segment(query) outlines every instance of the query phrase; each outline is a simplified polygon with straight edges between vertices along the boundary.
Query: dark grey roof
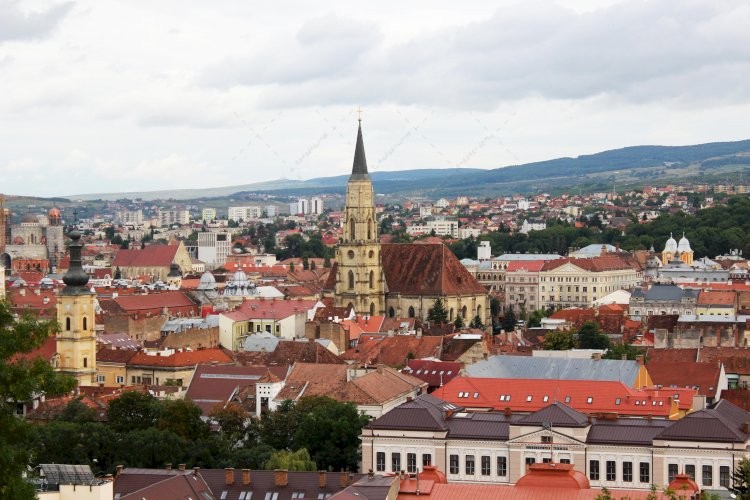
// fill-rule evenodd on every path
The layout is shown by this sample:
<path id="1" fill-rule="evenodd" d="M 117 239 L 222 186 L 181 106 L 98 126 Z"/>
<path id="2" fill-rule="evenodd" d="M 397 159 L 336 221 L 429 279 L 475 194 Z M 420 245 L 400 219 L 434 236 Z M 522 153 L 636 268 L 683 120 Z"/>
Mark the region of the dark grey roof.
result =
<path id="1" fill-rule="evenodd" d="M 646 445 L 650 446 L 655 436 L 659 434 L 664 428 L 673 422 L 663 419 L 654 419 L 625 418 L 610 421 L 604 420 L 596 420 L 590 429 L 586 440 L 588 444 Z"/>
<path id="2" fill-rule="evenodd" d="M 629 386 L 633 386 L 638 376 L 640 365 L 634 360 L 600 360 L 588 359 L 535 357 L 498 355 L 465 367 L 465 371 L 468 376 L 490 378 L 511 378 L 526 379 L 619 381 Z"/>
<path id="3" fill-rule="evenodd" d="M 433 430 L 444 431 L 448 430 L 446 419 L 447 412 L 454 412 L 462 409 L 431 395 L 423 394 L 413 400 L 402 404 L 367 425 L 368 428 L 375 429 Z"/>
<path id="4" fill-rule="evenodd" d="M 453 438 L 493 440 L 507 440 L 509 437 L 509 424 L 513 421 L 518 419 L 518 415 L 507 416 L 501 413 L 461 413 L 453 414 L 448 421 L 449 432 L 448 437 Z"/>
<path id="5" fill-rule="evenodd" d="M 650 289 L 645 292 L 645 300 L 652 301 L 680 301 L 684 298 L 697 298 L 698 291 L 690 289 L 683 289 L 676 285 L 666 284 L 653 284 Z"/>
<path id="6" fill-rule="evenodd" d="M 352 172 L 350 179 L 369 179 L 363 142 L 362 131 L 360 122 L 358 129 Z"/>
<path id="7" fill-rule="evenodd" d="M 672 440 L 720 442 L 735 442 L 742 443 L 750 439 L 750 433 L 742 431 L 741 426 L 746 423 L 750 423 L 750 413 L 740 409 L 728 402 L 723 401 L 712 408 L 701 410 L 688 415 L 675 422 L 654 438 L 657 439 Z"/>
<path id="8" fill-rule="evenodd" d="M 517 425 L 537 425 L 541 426 L 547 424 L 553 427 L 585 427 L 589 424 L 588 417 L 584 414 L 560 402 L 556 402 L 533 413 L 524 416 L 518 420 Z"/>
<path id="9" fill-rule="evenodd" d="M 46 464 L 40 464 L 40 467 L 47 484 L 54 485 L 88 485 L 95 484 L 99 482 L 94 475 L 89 465 Z"/>
<path id="10" fill-rule="evenodd" d="M 366 476 L 363 477 L 348 487 L 335 494 L 330 497 L 331 500 L 383 500 L 388 498 L 388 494 L 394 482 L 398 480 L 398 476 L 391 476 L 373 475 L 372 477 Z"/>

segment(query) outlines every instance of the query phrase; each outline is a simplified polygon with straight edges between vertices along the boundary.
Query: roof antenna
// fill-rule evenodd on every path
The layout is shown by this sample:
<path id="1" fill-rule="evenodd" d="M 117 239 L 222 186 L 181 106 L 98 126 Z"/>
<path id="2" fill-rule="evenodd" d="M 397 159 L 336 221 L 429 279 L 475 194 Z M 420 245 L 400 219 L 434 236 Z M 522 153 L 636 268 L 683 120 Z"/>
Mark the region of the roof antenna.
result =
<path id="1" fill-rule="evenodd" d="M 363 110 L 362 112 L 361 106 L 358 106 L 357 112 L 358 114 L 358 121 L 361 125 L 362 120 L 362 116 Z"/>

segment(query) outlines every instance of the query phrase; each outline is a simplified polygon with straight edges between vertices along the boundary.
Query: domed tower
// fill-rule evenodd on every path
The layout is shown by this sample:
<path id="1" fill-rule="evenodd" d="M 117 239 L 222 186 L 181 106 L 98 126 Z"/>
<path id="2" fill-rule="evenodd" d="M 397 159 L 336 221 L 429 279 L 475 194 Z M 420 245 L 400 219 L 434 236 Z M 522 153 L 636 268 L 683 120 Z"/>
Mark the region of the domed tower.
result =
<path id="1" fill-rule="evenodd" d="M 688 265 L 692 265 L 693 261 L 693 252 L 690 246 L 689 240 L 685 236 L 683 231 L 683 236 L 680 240 L 677 247 L 681 261 Z"/>
<path id="2" fill-rule="evenodd" d="M 57 299 L 57 317 L 60 327 L 60 331 L 57 335 L 57 352 L 60 357 L 58 369 L 76 379 L 79 386 L 95 386 L 96 366 L 95 301 L 95 294 L 87 286 L 89 278 L 82 268 L 81 261 L 81 235 L 75 228 L 69 235 L 72 241 L 69 247 L 70 251 L 70 267 L 62 279 L 66 285 L 61 291 Z"/>
<path id="3" fill-rule="evenodd" d="M 360 119 L 352 171 L 347 186 L 343 237 L 336 251 L 337 271 L 335 289 L 335 303 L 337 307 L 353 307 L 357 315 L 385 315 L 385 284 L 380 255 L 381 250 L 378 238 L 373 187 L 367 168 Z"/>
<path id="4" fill-rule="evenodd" d="M 677 242 L 670 232 L 670 237 L 667 241 L 664 249 L 662 252 L 662 264 L 665 265 L 669 263 L 673 258 L 677 252 L 678 248 Z"/>
<path id="5" fill-rule="evenodd" d="M 61 211 L 56 207 L 49 209 L 48 216 L 49 224 L 46 230 L 46 242 L 49 261 L 52 272 L 56 272 L 57 262 L 64 252 L 64 230 L 62 223 Z"/>

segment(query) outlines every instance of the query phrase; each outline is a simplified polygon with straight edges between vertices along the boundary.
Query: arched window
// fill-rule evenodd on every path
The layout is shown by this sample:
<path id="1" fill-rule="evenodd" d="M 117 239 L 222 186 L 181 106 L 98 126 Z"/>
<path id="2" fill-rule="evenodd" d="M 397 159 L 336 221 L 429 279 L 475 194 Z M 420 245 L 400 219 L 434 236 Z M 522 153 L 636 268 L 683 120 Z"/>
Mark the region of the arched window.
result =
<path id="1" fill-rule="evenodd" d="M 370 219 L 368 219 L 367 226 L 367 238 L 368 240 L 372 239 L 372 220 Z"/>
<path id="2" fill-rule="evenodd" d="M 371 302 L 370 307 L 370 316 L 374 316 L 375 314 L 375 306 L 374 302 Z"/>
<path id="3" fill-rule="evenodd" d="M 355 222 L 354 218 L 351 218 L 350 221 L 350 241 L 354 241 L 355 239 Z"/>
<path id="4" fill-rule="evenodd" d="M 85 356 L 83 359 L 83 367 L 86 368 L 87 366 L 87 359 Z"/>
<path id="5" fill-rule="evenodd" d="M 454 308 L 450 308 L 449 315 L 449 321 L 452 322 L 454 321 Z"/>
<path id="6" fill-rule="evenodd" d="M 348 273 L 348 288 L 351 289 L 349 290 L 354 289 L 354 275 L 353 271 L 350 270 Z"/>
<path id="7" fill-rule="evenodd" d="M 467 309 L 466 305 L 465 307 L 464 305 L 463 308 L 461 310 L 461 314 L 463 319 L 466 319 Z"/>
<path id="8" fill-rule="evenodd" d="M 395 311 L 393 307 L 390 307 L 388 311 L 388 314 L 391 318 L 395 317 Z"/>
<path id="9" fill-rule="evenodd" d="M 408 310 L 408 317 L 413 318 L 415 317 L 415 311 L 413 306 L 410 306 Z"/>
<path id="10" fill-rule="evenodd" d="M 84 316 L 82 322 L 82 326 L 84 331 L 88 330 L 87 329 L 87 317 Z"/>
<path id="11" fill-rule="evenodd" d="M 373 289 L 374 287 L 374 271 L 371 270 L 369 274 L 369 285 L 370 289 Z"/>
<path id="12" fill-rule="evenodd" d="M 481 320 L 482 316 L 482 309 L 481 305 L 478 305 L 476 311 L 476 316 L 478 316 Z"/>
<path id="13" fill-rule="evenodd" d="M 66 317 L 65 328 L 66 331 L 70 331 L 71 329 L 71 319 L 70 317 Z"/>

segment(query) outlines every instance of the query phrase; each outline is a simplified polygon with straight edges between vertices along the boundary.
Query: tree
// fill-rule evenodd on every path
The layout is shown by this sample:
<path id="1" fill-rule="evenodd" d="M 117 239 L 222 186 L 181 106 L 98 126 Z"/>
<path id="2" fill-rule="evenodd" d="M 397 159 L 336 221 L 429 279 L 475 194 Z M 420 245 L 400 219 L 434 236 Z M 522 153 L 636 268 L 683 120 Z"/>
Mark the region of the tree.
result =
<path id="1" fill-rule="evenodd" d="M 750 499 L 750 459 L 744 458 L 737 463 L 732 475 L 733 479 L 733 487 L 731 488 L 732 492 L 736 494 L 738 498 L 745 500 Z"/>
<path id="2" fill-rule="evenodd" d="M 587 322 L 578 330 L 578 344 L 581 349 L 606 349 L 610 347 L 610 342 L 608 337 L 604 334 L 596 323 L 592 322 Z"/>
<path id="3" fill-rule="evenodd" d="M 621 360 L 624 354 L 628 360 L 635 360 L 640 353 L 641 352 L 630 344 L 620 344 L 615 346 L 610 347 L 607 351 L 602 357 L 604 359 L 608 359 Z"/>
<path id="4" fill-rule="evenodd" d="M 569 350 L 575 348 L 577 344 L 575 336 L 571 331 L 554 331 L 548 333 L 544 336 L 543 349 L 548 350 Z"/>
<path id="5" fill-rule="evenodd" d="M 96 415 L 93 409 L 87 406 L 80 401 L 80 399 L 74 399 L 69 402 L 61 413 L 55 417 L 55 420 L 67 422 L 79 423 L 92 422 L 95 420 Z"/>
<path id="6" fill-rule="evenodd" d="M 481 319 L 479 315 L 476 315 L 472 320 L 469 326 L 471 328 L 482 329 L 485 327 L 484 326 Z"/>
<path id="7" fill-rule="evenodd" d="M 186 439 L 198 439 L 206 436 L 210 430 L 208 424 L 201 419 L 202 412 L 200 408 L 189 399 L 177 399 L 173 400 L 167 400 L 161 403 L 161 409 L 157 425 L 158 429 L 170 431 L 179 436 Z"/>
<path id="8" fill-rule="evenodd" d="M 274 452 L 264 466 L 265 470 L 271 470 L 282 469 L 290 471 L 318 471 L 316 463 L 311 458 L 309 452 L 304 448 L 300 449 L 292 452 L 285 450 Z"/>
<path id="9" fill-rule="evenodd" d="M 541 319 L 548 316 L 548 312 L 544 309 L 538 309 L 531 312 L 529 316 L 529 320 L 528 325 L 530 327 L 541 327 Z"/>
<path id="10" fill-rule="evenodd" d="M 39 357 L 32 359 L 24 357 L 42 345 L 49 336 L 57 330 L 56 322 L 38 320 L 26 315 L 16 320 L 6 302 L 0 301 L 0 498 L 34 498 L 34 488 L 22 478 L 22 474 L 33 458 L 33 430 L 27 422 L 18 418 L 14 414 L 17 403 L 30 401 L 35 394 L 44 393 L 49 396 L 63 394 L 73 389 L 75 381 L 71 378 L 55 373 L 49 361 Z"/>
<path id="11" fill-rule="evenodd" d="M 117 432 L 122 432 L 146 429 L 155 426 L 160 415 L 160 406 L 157 401 L 152 395 L 135 391 L 126 391 L 119 397 L 110 402 L 107 413 L 110 426 Z"/>
<path id="12" fill-rule="evenodd" d="M 324 262 L 323 267 L 326 268 L 331 268 L 331 262 L 330 257 L 326 256 L 324 259 Z"/>
<path id="13" fill-rule="evenodd" d="M 309 260 L 307 256 L 305 256 L 302 258 L 303 270 L 309 270 L 310 268 Z"/>
<path id="14" fill-rule="evenodd" d="M 208 416 L 219 424 L 222 435 L 226 437 L 233 443 L 245 439 L 251 419 L 249 412 L 239 404 L 231 402 L 227 404 L 220 403 L 215 406 Z"/>
<path id="15" fill-rule="evenodd" d="M 269 412 L 262 414 L 260 426 L 260 436 L 261 442 L 277 450 L 284 449 L 290 449 L 298 424 L 298 416 L 295 410 L 295 403 L 288 400 L 282 402 L 274 412 Z"/>
<path id="16" fill-rule="evenodd" d="M 465 325 L 462 317 L 460 313 L 456 316 L 456 320 L 454 322 L 454 326 L 459 329 L 464 327 Z"/>
<path id="17" fill-rule="evenodd" d="M 505 331 L 513 331 L 515 328 L 517 319 L 514 311 L 512 306 L 506 307 L 501 325 Z"/>
<path id="18" fill-rule="evenodd" d="M 316 270 L 317 266 L 315 260 L 311 260 L 310 263 L 309 269 L 312 271 Z"/>
<path id="19" fill-rule="evenodd" d="M 448 313 L 444 305 L 442 298 L 439 297 L 435 299 L 432 307 L 428 311 L 428 320 L 437 324 L 444 324 L 448 322 Z"/>

